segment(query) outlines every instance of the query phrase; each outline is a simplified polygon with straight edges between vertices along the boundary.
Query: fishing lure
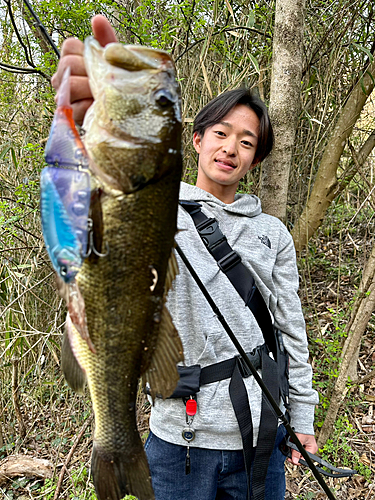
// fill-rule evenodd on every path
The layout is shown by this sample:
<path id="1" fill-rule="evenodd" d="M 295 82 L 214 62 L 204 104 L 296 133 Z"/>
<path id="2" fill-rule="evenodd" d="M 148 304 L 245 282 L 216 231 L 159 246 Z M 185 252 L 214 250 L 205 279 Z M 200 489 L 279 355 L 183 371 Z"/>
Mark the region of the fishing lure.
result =
<path id="1" fill-rule="evenodd" d="M 70 89 L 69 85 L 70 67 L 64 73 L 58 96 L 58 102 L 45 151 L 45 159 L 48 166 L 42 170 L 41 179 L 41 194 L 40 201 L 42 228 L 45 245 L 54 268 L 59 276 L 58 285 L 60 295 L 66 299 L 70 319 L 86 342 L 91 351 L 95 353 L 95 348 L 91 341 L 88 331 L 84 300 L 77 284 L 75 277 L 82 266 L 84 259 L 90 254 L 92 249 L 88 248 L 88 241 L 93 239 L 89 234 L 92 229 L 92 222 L 89 216 L 91 193 L 89 167 L 89 158 L 73 119 L 73 110 L 70 104 Z"/>
<path id="2" fill-rule="evenodd" d="M 88 156 L 73 119 L 73 112 L 70 102 L 70 92 L 69 85 L 70 67 L 64 74 L 58 97 L 58 102 L 45 152 L 45 159 L 48 166 L 43 169 L 41 176 L 41 215 L 43 235 L 48 253 L 54 268 L 65 283 L 71 283 L 81 267 L 87 253 L 88 233 L 89 229 L 88 218 L 91 194 Z"/>

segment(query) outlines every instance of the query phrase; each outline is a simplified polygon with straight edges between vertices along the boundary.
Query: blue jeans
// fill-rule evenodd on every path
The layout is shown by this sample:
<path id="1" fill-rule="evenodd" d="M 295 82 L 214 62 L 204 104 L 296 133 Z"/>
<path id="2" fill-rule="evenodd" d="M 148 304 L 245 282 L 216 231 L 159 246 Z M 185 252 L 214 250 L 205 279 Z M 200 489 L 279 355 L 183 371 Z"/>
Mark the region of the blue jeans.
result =
<path id="1" fill-rule="evenodd" d="M 186 447 L 173 444 L 163 441 L 150 432 L 145 448 L 150 468 L 153 486 L 156 500 L 247 500 L 247 480 L 243 454 L 242 450 L 232 451 L 224 451 L 190 447 L 191 467 L 191 474 L 185 475 Z M 278 430 L 275 446 L 269 462 L 265 488 L 265 500 L 285 500 L 285 474 L 284 465 L 285 457 L 278 448 L 286 433 L 285 427 L 281 425 Z"/>

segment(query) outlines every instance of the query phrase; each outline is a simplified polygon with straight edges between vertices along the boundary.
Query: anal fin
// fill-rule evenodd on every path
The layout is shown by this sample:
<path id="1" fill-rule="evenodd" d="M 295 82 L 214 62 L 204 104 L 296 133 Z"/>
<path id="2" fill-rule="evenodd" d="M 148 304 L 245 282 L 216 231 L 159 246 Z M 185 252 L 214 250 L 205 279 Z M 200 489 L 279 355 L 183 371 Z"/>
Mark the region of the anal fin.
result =
<path id="1" fill-rule="evenodd" d="M 153 354 L 150 365 L 142 378 L 144 383 L 148 382 L 150 386 L 150 392 L 153 399 L 157 394 L 165 398 L 172 394 L 177 384 L 179 377 L 176 366 L 178 362 L 183 361 L 183 347 L 177 331 L 173 324 L 170 314 L 165 305 L 164 306 L 161 315 L 161 319 L 159 327 L 159 333 L 154 353 Z"/>

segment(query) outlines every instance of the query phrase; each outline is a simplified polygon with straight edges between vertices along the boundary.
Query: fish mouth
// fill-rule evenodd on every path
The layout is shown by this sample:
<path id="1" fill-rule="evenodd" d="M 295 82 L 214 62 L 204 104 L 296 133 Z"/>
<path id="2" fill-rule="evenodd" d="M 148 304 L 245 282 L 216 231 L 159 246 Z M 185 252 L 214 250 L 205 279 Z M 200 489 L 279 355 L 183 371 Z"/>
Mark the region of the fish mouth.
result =
<path id="1" fill-rule="evenodd" d="M 109 43 L 104 50 L 104 58 L 111 64 L 129 71 L 155 70 L 159 72 L 160 71 L 170 70 L 174 69 L 174 64 L 169 54 L 163 51 L 146 47 L 140 46 L 125 45 L 118 43 Z"/>

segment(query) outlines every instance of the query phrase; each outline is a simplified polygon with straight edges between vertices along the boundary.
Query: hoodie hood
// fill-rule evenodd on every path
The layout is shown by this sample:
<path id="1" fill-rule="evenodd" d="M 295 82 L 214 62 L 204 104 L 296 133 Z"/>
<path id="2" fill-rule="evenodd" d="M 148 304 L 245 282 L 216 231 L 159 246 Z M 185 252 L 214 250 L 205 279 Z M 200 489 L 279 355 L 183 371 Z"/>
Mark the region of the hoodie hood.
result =
<path id="1" fill-rule="evenodd" d="M 235 194 L 235 200 L 230 204 L 226 204 L 210 193 L 205 191 L 198 187 L 182 182 L 181 181 L 179 199 L 200 202 L 205 202 L 209 206 L 213 208 L 220 207 L 227 212 L 243 215 L 249 217 L 254 217 L 262 213 L 261 202 L 257 196 L 245 194 Z"/>

